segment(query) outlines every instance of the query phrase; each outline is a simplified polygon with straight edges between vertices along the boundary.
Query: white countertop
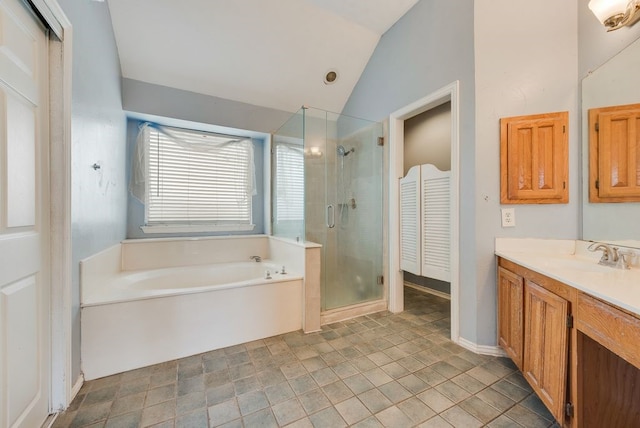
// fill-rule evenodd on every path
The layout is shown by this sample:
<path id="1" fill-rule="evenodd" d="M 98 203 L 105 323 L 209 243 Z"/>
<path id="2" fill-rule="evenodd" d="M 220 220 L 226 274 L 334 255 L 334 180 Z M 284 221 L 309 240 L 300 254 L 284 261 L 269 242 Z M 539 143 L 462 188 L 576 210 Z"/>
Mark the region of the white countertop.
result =
<path id="1" fill-rule="evenodd" d="M 517 264 L 564 283 L 577 289 L 634 313 L 640 316 L 640 267 L 638 263 L 639 256 L 634 257 L 632 268 L 626 271 L 597 264 L 602 252 L 593 253 L 586 249 L 592 242 L 568 240 L 496 238 L 495 254 Z M 640 254 L 640 250 L 635 250 L 635 254 Z"/>

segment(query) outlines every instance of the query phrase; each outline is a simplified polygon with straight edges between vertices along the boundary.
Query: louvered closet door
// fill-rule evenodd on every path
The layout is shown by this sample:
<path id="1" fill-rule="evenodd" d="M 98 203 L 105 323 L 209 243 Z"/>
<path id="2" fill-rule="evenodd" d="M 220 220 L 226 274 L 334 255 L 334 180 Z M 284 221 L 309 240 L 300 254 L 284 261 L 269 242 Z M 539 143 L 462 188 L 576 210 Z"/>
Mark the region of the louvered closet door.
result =
<path id="1" fill-rule="evenodd" d="M 421 184 L 422 248 L 422 276 L 450 282 L 451 278 L 450 269 L 450 225 L 451 221 L 450 212 L 450 171 L 441 171 L 432 164 L 421 165 Z"/>
<path id="2" fill-rule="evenodd" d="M 0 1 L 0 428 L 17 427 L 31 428 L 41 426 L 49 413 L 50 379 L 50 325 L 49 242 L 48 97 L 47 39 L 44 31 L 20 0 Z"/>
<path id="3" fill-rule="evenodd" d="M 420 202 L 420 166 L 414 166 L 408 172 L 406 176 L 400 179 L 400 224 L 401 232 L 400 247 L 401 269 L 416 275 L 421 275 L 421 258 L 420 211 L 421 207 Z"/>

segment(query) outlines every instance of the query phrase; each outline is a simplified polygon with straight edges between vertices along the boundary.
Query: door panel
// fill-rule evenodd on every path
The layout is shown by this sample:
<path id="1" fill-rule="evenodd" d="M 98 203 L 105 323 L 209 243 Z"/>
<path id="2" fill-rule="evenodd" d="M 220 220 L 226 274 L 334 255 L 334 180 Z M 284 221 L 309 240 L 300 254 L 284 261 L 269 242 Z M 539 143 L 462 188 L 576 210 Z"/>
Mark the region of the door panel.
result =
<path id="1" fill-rule="evenodd" d="M 4 97 L 6 101 L 5 108 L 6 115 L 7 145 L 7 227 L 10 228 L 35 225 L 36 174 L 35 167 L 35 108 L 15 95 L 8 94 Z"/>
<path id="2" fill-rule="evenodd" d="M 566 379 L 568 356 L 568 329 L 566 324 L 568 312 L 568 301 L 550 292 L 532 281 L 525 280 L 524 321 L 525 325 L 523 371 L 524 376 L 547 407 L 558 421 L 562 421 L 564 417 L 564 406 L 566 394 Z"/>
<path id="3" fill-rule="evenodd" d="M 520 370 L 522 370 L 523 358 L 523 313 L 524 301 L 523 278 L 516 274 L 501 267 L 499 268 L 498 291 L 498 340 L 499 344 Z"/>
<path id="4" fill-rule="evenodd" d="M 8 0 L 0 2 L 0 428 L 16 427 L 40 427 L 49 413 L 50 377 L 50 313 L 49 232 L 48 81 L 47 35 L 44 29 L 19 0 Z"/>
<path id="5" fill-rule="evenodd" d="M 31 276 L 3 288 L 0 294 L 0 304 L 3 308 L 2 313 L 2 335 L 6 338 L 7 348 L 6 352 L 7 388 L 10 393 L 7 397 L 8 401 L 8 418 L 9 426 L 13 426 L 24 410 L 36 405 L 40 394 L 39 378 L 41 377 L 39 360 L 39 317 L 32 314 L 39 314 L 38 289 L 37 281 L 35 276 Z"/>

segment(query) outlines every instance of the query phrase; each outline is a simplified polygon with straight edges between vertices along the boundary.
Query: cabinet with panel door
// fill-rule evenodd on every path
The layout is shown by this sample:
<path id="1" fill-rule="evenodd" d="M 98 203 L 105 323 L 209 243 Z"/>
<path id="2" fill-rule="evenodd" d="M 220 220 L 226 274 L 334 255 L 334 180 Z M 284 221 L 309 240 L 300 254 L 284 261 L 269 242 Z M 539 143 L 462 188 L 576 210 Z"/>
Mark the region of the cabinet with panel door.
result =
<path id="1" fill-rule="evenodd" d="M 500 195 L 502 204 L 542 204 L 567 203 L 569 199 L 568 194 L 568 111 L 543 114 L 501 118 L 500 123 L 500 162 L 501 188 Z"/>
<path id="2" fill-rule="evenodd" d="M 589 202 L 640 202 L 640 104 L 624 105 L 589 109 Z"/>
<path id="3" fill-rule="evenodd" d="M 579 289 L 499 256 L 498 263 L 498 329 L 499 343 L 520 368 L 524 377 L 562 427 L 588 428 L 640 427 L 640 313 L 626 310 Z"/>
<path id="4" fill-rule="evenodd" d="M 498 276 L 498 343 L 521 371 L 522 369 L 524 344 L 523 339 L 523 333 L 524 281 L 522 277 L 506 269 L 499 267 Z"/>
<path id="5" fill-rule="evenodd" d="M 566 412 L 569 351 L 568 319 L 570 319 L 569 302 L 564 294 L 566 290 L 560 287 L 556 283 L 507 261 L 501 259 L 498 274 L 498 337 L 499 344 L 522 372 L 525 378 L 559 423 L 564 421 Z"/>

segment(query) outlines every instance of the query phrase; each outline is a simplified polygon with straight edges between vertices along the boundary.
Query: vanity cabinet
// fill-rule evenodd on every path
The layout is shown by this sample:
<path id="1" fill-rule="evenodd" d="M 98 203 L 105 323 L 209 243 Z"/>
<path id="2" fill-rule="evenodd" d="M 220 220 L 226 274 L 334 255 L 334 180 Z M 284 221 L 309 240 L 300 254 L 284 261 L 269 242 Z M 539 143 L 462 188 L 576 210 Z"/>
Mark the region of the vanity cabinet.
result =
<path id="1" fill-rule="evenodd" d="M 568 203 L 568 112 L 558 112 L 545 114 L 500 118 L 500 138 L 501 204 L 535 204 Z"/>
<path id="2" fill-rule="evenodd" d="M 524 358 L 522 371 L 525 378 L 557 420 L 562 420 L 564 416 L 568 354 L 568 337 L 567 332 L 568 302 L 564 299 L 547 290 L 541 286 L 529 280 L 525 280 L 524 295 Z"/>
<path id="3" fill-rule="evenodd" d="M 624 105 L 589 109 L 589 202 L 640 202 L 640 104 Z"/>
<path id="4" fill-rule="evenodd" d="M 535 274 L 507 261 L 501 261 L 498 272 L 498 340 L 499 344 L 522 372 L 525 378 L 557 420 L 563 421 L 565 412 L 568 357 L 568 334 L 567 321 L 569 314 L 569 302 L 538 283 L 545 282 L 550 285 L 556 285 L 540 279 Z"/>
<path id="5" fill-rule="evenodd" d="M 583 405 L 579 408 L 581 426 L 598 428 L 603 427 L 640 427 L 640 318 L 584 293 L 578 293 L 577 320 L 576 324 L 578 341 L 577 351 L 581 358 L 577 374 L 579 401 L 583 403 L 597 403 L 597 406 Z"/>
<path id="6" fill-rule="evenodd" d="M 640 427 L 640 315 L 627 311 L 566 284 L 503 258 L 498 257 L 498 328 L 499 344 L 520 369 L 528 382 L 562 427 Z"/>
<path id="7" fill-rule="evenodd" d="M 524 285 L 522 277 L 506 269 L 499 267 L 498 278 L 498 343 L 521 371 L 522 370 L 524 345 L 523 340 L 523 329 Z"/>

